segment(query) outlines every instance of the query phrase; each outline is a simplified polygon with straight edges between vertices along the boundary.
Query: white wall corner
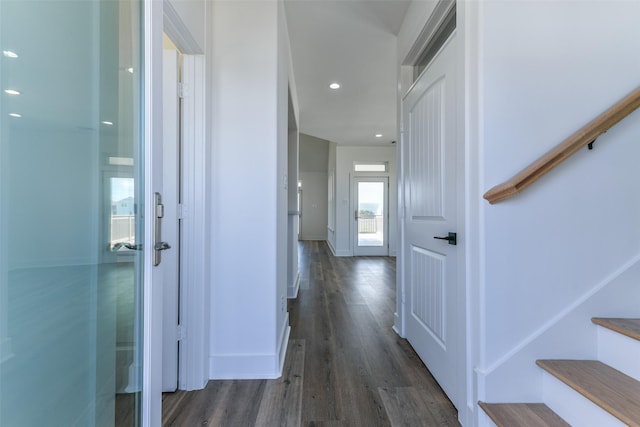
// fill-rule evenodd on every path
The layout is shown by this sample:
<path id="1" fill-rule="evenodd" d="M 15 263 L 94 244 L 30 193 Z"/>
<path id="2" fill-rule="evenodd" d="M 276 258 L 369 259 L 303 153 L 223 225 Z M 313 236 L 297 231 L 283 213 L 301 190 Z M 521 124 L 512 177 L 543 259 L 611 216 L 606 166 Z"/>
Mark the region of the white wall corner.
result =
<path id="1" fill-rule="evenodd" d="M 300 284 L 300 276 L 299 272 L 296 272 L 296 276 L 293 285 L 288 287 L 288 293 L 287 298 L 289 299 L 293 299 L 297 298 L 299 290 Z"/>
<path id="2" fill-rule="evenodd" d="M 394 314 L 394 324 L 392 328 L 400 337 L 405 338 L 406 338 L 405 334 L 404 327 L 401 316 L 396 311 Z"/>
<path id="3" fill-rule="evenodd" d="M 326 242 L 333 256 L 337 256 L 336 253 L 334 246 L 330 239 L 329 238 Z"/>

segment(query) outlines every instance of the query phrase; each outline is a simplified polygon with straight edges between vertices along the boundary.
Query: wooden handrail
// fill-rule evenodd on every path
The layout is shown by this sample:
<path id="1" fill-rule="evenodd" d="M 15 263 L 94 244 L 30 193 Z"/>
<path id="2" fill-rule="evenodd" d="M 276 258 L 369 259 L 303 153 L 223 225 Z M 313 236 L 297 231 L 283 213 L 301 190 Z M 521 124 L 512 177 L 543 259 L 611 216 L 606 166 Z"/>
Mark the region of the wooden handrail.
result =
<path id="1" fill-rule="evenodd" d="M 505 200 L 521 192 L 583 147 L 594 141 L 603 133 L 640 107 L 640 86 L 628 95 L 549 151 L 509 180 L 492 188 L 484 194 L 484 198 L 492 204 Z"/>

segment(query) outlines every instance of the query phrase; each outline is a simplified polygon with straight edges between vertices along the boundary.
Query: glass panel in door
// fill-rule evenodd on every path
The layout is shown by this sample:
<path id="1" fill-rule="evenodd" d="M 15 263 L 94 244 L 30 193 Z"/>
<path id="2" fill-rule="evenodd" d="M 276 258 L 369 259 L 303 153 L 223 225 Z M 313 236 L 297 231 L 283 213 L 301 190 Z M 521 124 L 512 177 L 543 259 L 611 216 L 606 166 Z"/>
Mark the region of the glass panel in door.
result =
<path id="1" fill-rule="evenodd" d="M 356 240 L 355 255 L 387 255 L 387 231 L 386 233 L 387 215 L 386 209 L 387 203 L 387 178 L 356 178 L 355 186 L 356 206 Z"/>
<path id="2" fill-rule="evenodd" d="M 141 2 L 132 0 L 13 1 L 1 0 L 0 11 L 0 236 L 0 426 L 131 426 L 140 424 L 141 345 L 142 225 L 143 202 L 141 112 Z M 120 211 L 127 208 L 127 227 L 121 224 Z"/>

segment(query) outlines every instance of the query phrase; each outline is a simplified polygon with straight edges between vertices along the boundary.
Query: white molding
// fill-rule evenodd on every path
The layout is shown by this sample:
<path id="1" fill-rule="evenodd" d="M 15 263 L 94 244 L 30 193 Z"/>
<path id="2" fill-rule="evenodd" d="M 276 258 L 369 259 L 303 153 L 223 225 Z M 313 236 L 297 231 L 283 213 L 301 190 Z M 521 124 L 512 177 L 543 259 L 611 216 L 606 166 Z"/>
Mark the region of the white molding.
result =
<path id="1" fill-rule="evenodd" d="M 346 249 L 347 250 L 343 249 L 343 250 L 336 251 L 332 251 L 335 257 L 349 257 L 353 256 L 353 255 L 350 250 Z"/>
<path id="2" fill-rule="evenodd" d="M 298 270 L 296 273 L 296 277 L 293 285 L 288 287 L 287 298 L 289 299 L 293 299 L 297 298 L 299 290 L 300 284 L 300 275 Z"/>
<path id="3" fill-rule="evenodd" d="M 202 48 L 192 35 L 188 27 L 182 20 L 170 1 L 166 0 L 163 1 L 164 11 L 164 18 L 163 23 L 164 27 L 164 31 L 169 37 L 181 53 L 186 54 L 202 54 L 204 53 Z"/>
<path id="4" fill-rule="evenodd" d="M 442 25 L 444 19 L 448 16 L 452 9 L 456 7 L 456 0 L 439 0 L 431 15 L 428 19 L 419 35 L 416 38 L 411 48 L 402 62 L 401 65 L 406 65 L 413 66 Z"/>
<path id="5" fill-rule="evenodd" d="M 208 357 L 207 352 L 209 340 L 209 315 L 208 310 L 209 292 L 207 276 L 208 233 L 206 209 L 208 201 L 207 180 L 207 167 L 208 151 L 205 136 L 205 57 L 201 55 L 183 55 L 183 84 L 187 89 L 184 94 L 182 115 L 183 165 L 182 171 L 183 217 L 181 251 L 181 327 L 188 332 L 180 345 L 179 388 L 185 390 L 197 390 L 205 387 L 209 377 Z"/>
<path id="6" fill-rule="evenodd" d="M 275 379 L 281 376 L 279 368 L 280 362 L 278 353 L 271 354 L 227 354 L 211 355 L 209 359 L 210 375 L 210 380 L 234 380 L 257 379 Z"/>
<path id="7" fill-rule="evenodd" d="M 280 338 L 278 342 L 278 352 L 277 350 L 278 358 L 278 378 L 282 375 L 289 339 L 291 328 L 289 324 L 289 313 L 287 312 L 283 321 L 280 333 Z"/>
<path id="8" fill-rule="evenodd" d="M 332 243 L 328 238 L 326 241 L 327 245 L 329 248 L 333 256 L 337 256 L 336 253 L 335 249 Z"/>
<path id="9" fill-rule="evenodd" d="M 144 116 L 144 188 L 145 198 L 144 212 L 145 218 L 153 218 L 155 209 L 151 202 L 155 191 L 161 190 L 161 162 L 162 130 L 162 69 L 163 1 L 144 0 Z M 153 251 L 145 250 L 144 254 L 142 304 L 143 308 L 142 379 L 142 409 L 141 418 L 143 427 L 154 427 L 162 424 L 162 391 L 162 279 L 161 270 L 153 265 Z M 147 220 L 144 224 L 144 247 L 149 248 L 153 247 L 154 226 L 153 221 Z"/>
<path id="10" fill-rule="evenodd" d="M 322 236 L 318 235 L 310 235 L 312 236 L 301 235 L 300 239 L 298 240 L 303 241 L 325 241 L 327 240 L 327 236 L 326 235 Z"/>

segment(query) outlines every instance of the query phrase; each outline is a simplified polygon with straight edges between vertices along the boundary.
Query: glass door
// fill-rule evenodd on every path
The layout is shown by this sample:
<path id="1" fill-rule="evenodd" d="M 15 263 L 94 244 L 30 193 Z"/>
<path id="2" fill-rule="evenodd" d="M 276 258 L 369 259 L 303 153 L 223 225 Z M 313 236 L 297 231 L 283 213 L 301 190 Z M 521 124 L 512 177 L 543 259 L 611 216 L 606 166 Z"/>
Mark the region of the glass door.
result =
<path id="1" fill-rule="evenodd" d="M 0 251 L 0 426 L 131 426 L 140 425 L 141 373 L 141 319 L 143 255 L 143 142 L 141 129 L 142 91 L 141 69 L 142 5 L 138 0 L 0 1 L 0 8 Z"/>
<path id="2" fill-rule="evenodd" d="M 354 219 L 354 255 L 361 255 L 384 256 L 388 255 L 388 233 L 387 228 L 388 220 L 387 205 L 388 178 L 354 177 L 354 196 L 355 200 Z"/>

